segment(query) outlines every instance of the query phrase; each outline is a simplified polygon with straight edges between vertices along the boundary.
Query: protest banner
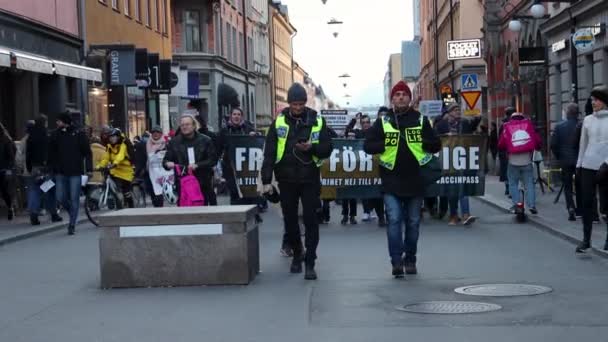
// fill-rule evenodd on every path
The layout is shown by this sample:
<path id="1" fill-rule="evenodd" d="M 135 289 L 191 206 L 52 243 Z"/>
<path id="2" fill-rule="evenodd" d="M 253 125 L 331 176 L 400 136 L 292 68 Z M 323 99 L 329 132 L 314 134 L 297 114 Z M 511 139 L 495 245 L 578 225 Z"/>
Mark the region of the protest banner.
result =
<path id="1" fill-rule="evenodd" d="M 443 171 L 442 177 L 434 184 L 427 189 L 426 196 L 444 196 L 448 197 L 471 196 L 482 196 L 485 192 L 485 176 L 486 140 L 485 136 L 470 134 L 468 135 L 447 135 L 441 136 L 442 148 L 438 155 Z"/>
<path id="2" fill-rule="evenodd" d="M 224 177 L 227 181 L 231 179 L 236 181 L 236 185 L 239 187 L 242 198 L 258 198 L 258 187 L 259 175 L 263 161 L 263 150 L 265 139 L 263 136 L 230 136 L 228 140 L 226 153 L 228 153 L 228 160 L 231 164 L 229 169 L 223 169 Z M 233 172 L 233 174 L 226 174 L 226 172 Z"/>
<path id="3" fill-rule="evenodd" d="M 363 151 L 363 139 L 332 139 L 333 150 L 330 156 L 324 163 L 321 168 L 321 199 L 376 198 L 381 196 L 380 189 L 381 181 L 379 175 L 379 167 L 377 156 L 373 156 L 368 154 Z"/>
<path id="4" fill-rule="evenodd" d="M 154 194 L 158 196 L 163 194 L 163 186 L 165 182 L 174 183 L 174 174 L 173 170 L 165 170 L 163 166 L 162 167 L 162 162 L 166 152 L 164 149 L 155 153 L 150 153 L 148 156 L 148 171 Z"/>

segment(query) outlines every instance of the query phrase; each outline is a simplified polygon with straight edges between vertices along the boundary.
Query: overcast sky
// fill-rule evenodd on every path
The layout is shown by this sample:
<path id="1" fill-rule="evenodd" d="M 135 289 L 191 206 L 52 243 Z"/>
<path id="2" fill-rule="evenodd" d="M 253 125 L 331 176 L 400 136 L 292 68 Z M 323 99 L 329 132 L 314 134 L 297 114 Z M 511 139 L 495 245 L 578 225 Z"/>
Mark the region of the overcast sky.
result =
<path id="1" fill-rule="evenodd" d="M 402 40 L 413 40 L 413 9 L 412 0 L 327 0 L 327 4 L 323 5 L 321 0 L 282 0 L 282 3 L 288 5 L 290 20 L 298 32 L 294 39 L 294 60 L 300 64 L 316 84 L 320 84 L 331 99 L 342 106 L 346 106 L 346 102 L 350 101 L 351 106 L 383 104 L 383 80 L 390 54 L 400 52 Z M 331 26 L 326 23 L 333 17 L 343 22 L 338 38 L 333 38 Z M 351 78 L 346 80 L 349 86 L 344 89 L 342 79 L 337 77 L 344 73 L 351 74 Z M 344 97 L 345 93 L 351 95 L 350 99 Z"/>

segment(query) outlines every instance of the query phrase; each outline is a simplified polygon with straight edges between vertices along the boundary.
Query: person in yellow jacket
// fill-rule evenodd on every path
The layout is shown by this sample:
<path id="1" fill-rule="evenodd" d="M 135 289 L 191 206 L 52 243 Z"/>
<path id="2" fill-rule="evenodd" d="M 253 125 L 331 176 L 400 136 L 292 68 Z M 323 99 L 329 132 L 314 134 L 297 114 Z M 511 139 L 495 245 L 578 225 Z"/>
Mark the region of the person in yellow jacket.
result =
<path id="1" fill-rule="evenodd" d="M 113 129 L 109 137 L 109 142 L 106 148 L 106 153 L 102 160 L 97 166 L 97 168 L 102 168 L 109 167 L 111 176 L 124 196 L 124 203 L 129 208 L 133 208 L 134 204 L 132 190 L 132 182 L 134 178 L 134 169 L 129 157 L 128 149 L 125 140 L 126 138 L 119 129 Z"/>

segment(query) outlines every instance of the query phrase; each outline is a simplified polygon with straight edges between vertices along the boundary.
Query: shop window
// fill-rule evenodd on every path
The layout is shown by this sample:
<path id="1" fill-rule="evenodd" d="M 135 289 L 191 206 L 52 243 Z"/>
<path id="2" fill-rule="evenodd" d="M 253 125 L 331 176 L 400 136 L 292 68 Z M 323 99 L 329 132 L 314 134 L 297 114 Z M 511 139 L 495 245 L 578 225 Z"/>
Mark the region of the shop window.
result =
<path id="1" fill-rule="evenodd" d="M 189 10 L 184 12 L 184 18 L 186 47 L 186 51 L 191 52 L 201 52 L 200 22 L 200 15 L 199 11 Z"/>
<path id="2" fill-rule="evenodd" d="M 66 93 L 67 97 L 66 102 L 69 104 L 76 105 L 77 101 L 77 92 L 78 84 L 77 80 L 72 78 L 67 77 L 65 78 L 66 82 Z"/>

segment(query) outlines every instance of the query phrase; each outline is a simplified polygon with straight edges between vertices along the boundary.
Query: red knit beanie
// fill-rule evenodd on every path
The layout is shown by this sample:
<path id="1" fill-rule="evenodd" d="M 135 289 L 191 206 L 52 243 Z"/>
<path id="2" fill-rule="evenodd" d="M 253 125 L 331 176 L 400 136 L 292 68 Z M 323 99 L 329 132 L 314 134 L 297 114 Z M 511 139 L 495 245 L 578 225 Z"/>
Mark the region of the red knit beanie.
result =
<path id="1" fill-rule="evenodd" d="M 396 92 L 399 91 L 404 91 L 408 95 L 410 99 L 412 98 L 412 94 L 410 89 L 408 85 L 402 80 L 401 79 L 392 89 L 390 95 L 391 99 L 392 99 Z"/>

